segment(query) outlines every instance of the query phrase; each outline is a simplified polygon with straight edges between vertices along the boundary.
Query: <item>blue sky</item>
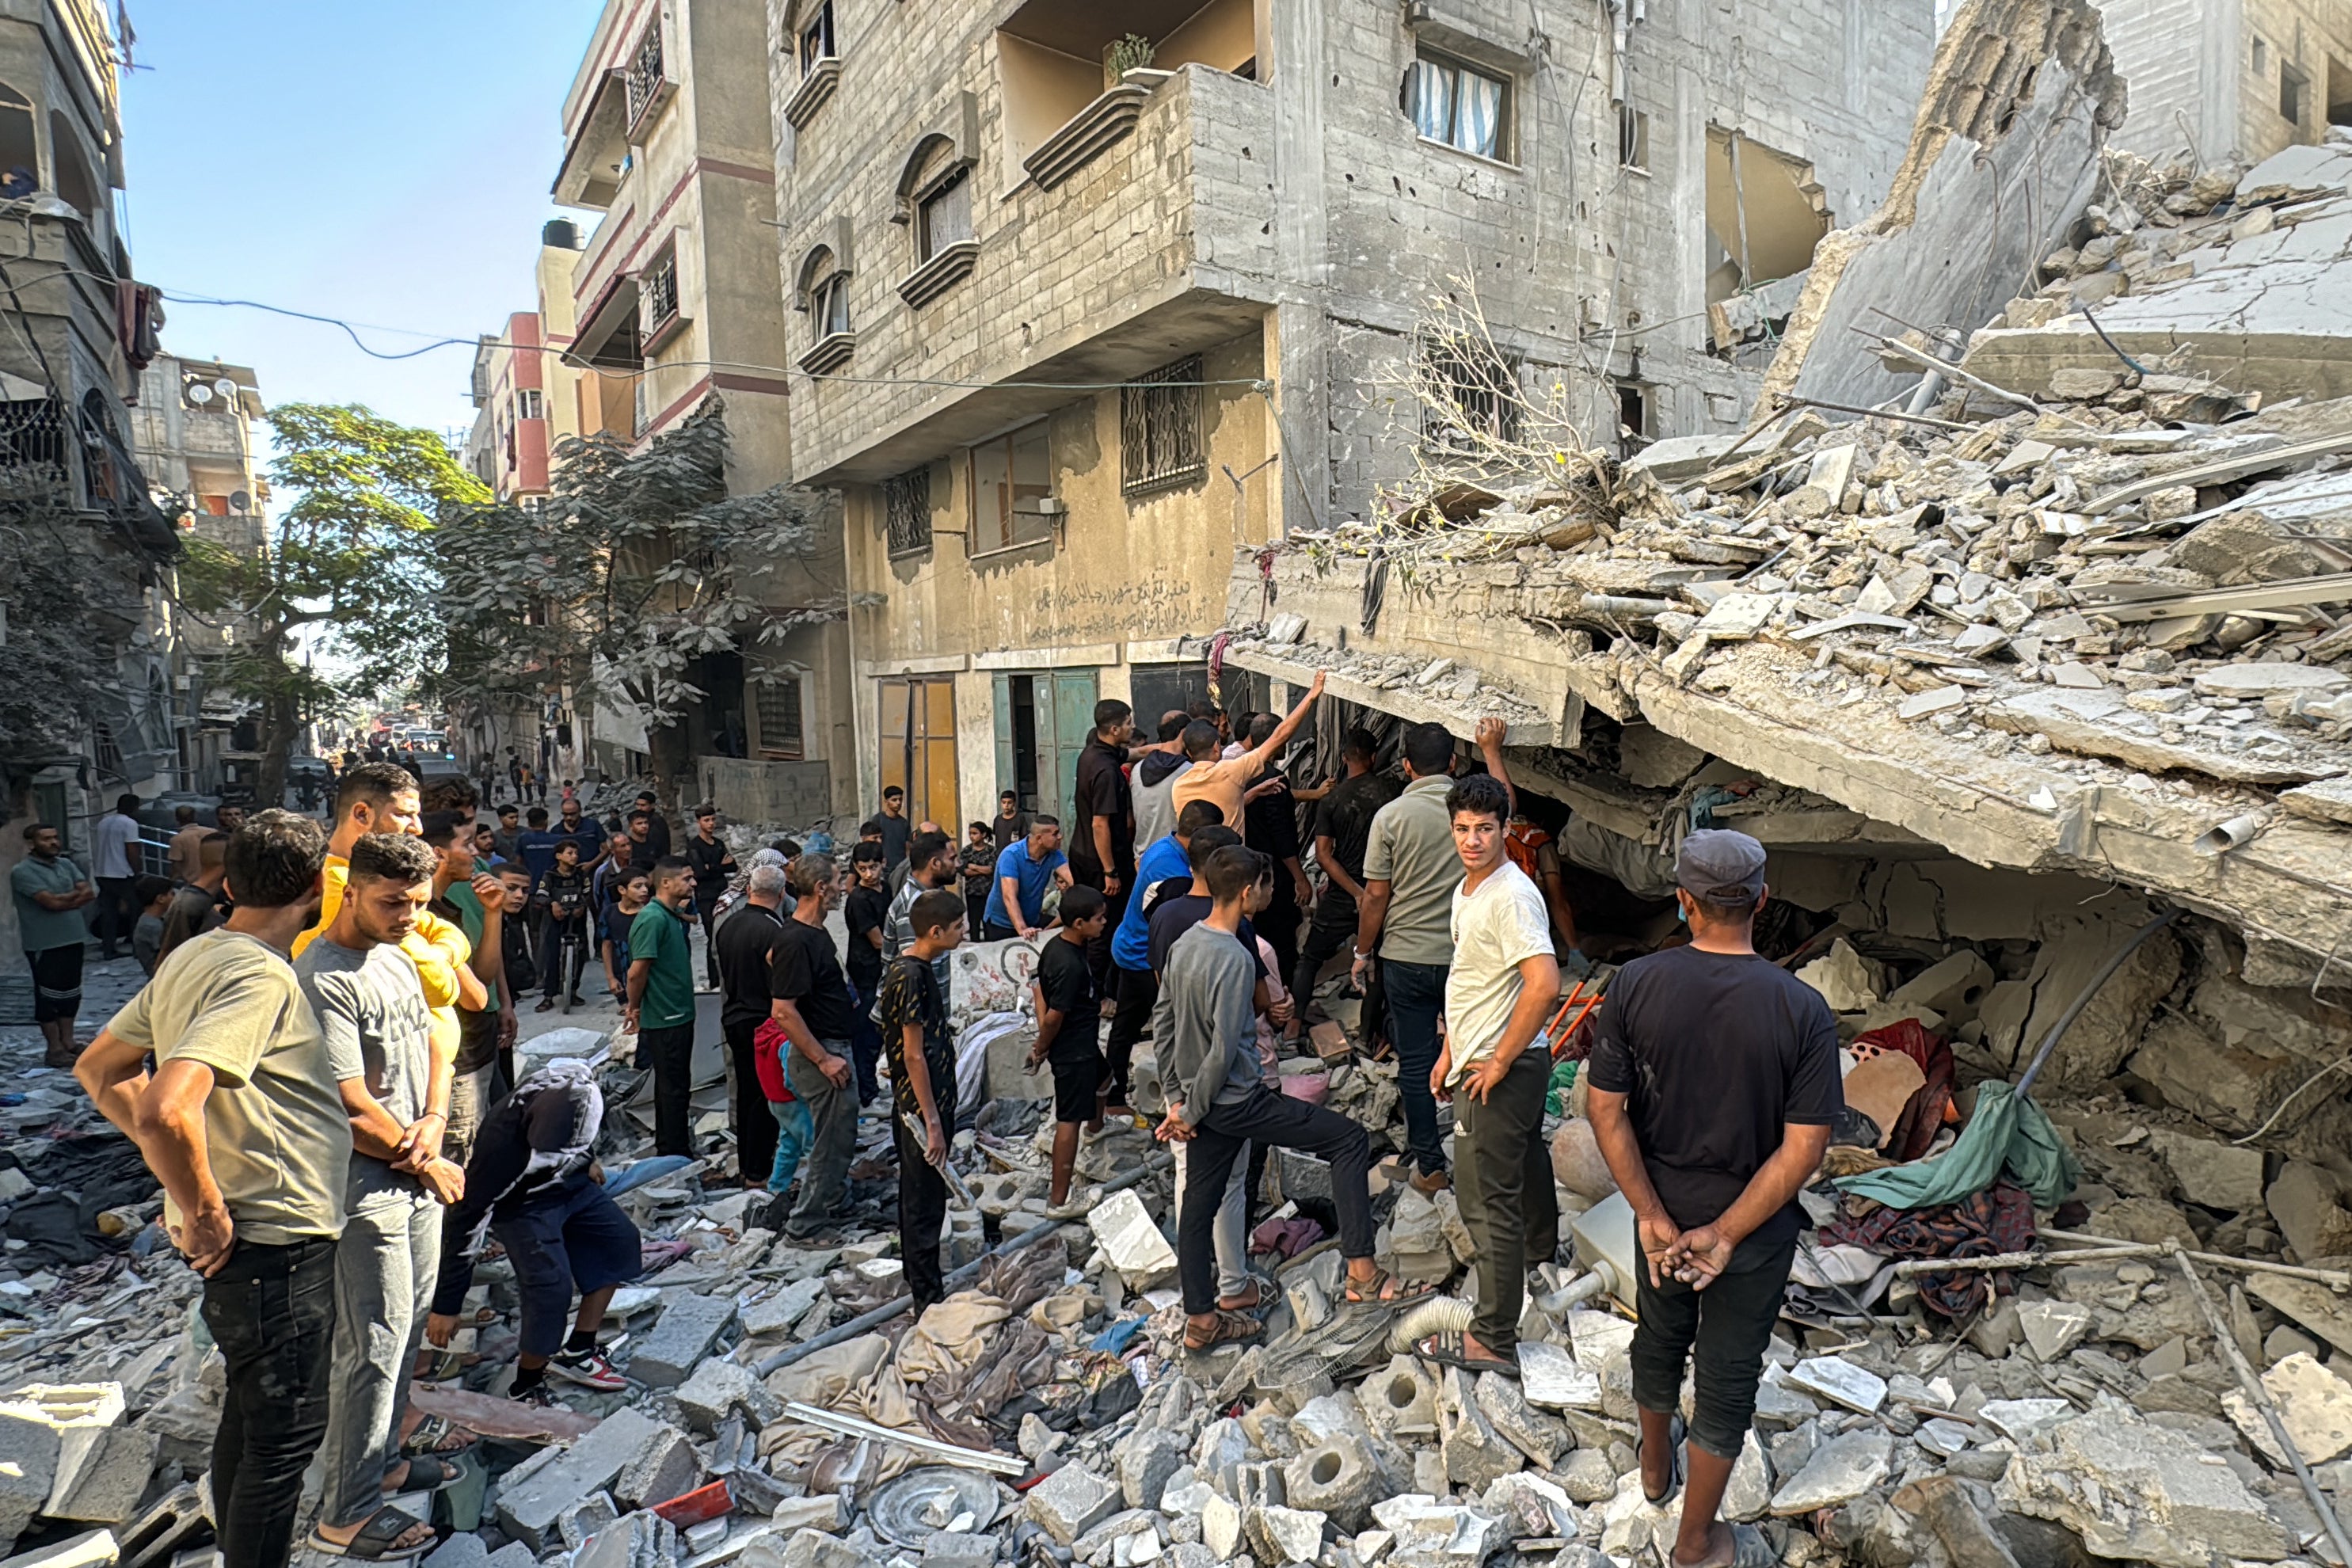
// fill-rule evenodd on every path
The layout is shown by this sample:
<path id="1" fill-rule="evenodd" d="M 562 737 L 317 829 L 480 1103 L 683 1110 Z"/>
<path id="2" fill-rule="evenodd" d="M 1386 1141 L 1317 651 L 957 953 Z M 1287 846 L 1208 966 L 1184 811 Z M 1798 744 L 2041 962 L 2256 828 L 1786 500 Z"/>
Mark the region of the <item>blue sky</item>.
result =
<path id="1" fill-rule="evenodd" d="M 498 331 L 509 311 L 530 308 L 540 225 L 559 213 L 547 194 L 561 154 L 560 107 L 601 8 L 594 0 L 131 0 L 137 68 L 124 77 L 127 230 L 136 277 L 173 292 L 237 298 L 438 336 Z M 369 359 L 336 328 L 242 310 L 168 302 L 164 343 L 173 353 L 254 365 L 265 401 L 362 402 L 390 416 L 436 430 L 471 425 L 468 347 L 447 347 L 401 363 Z M 425 339 L 361 329 L 378 350 L 410 350 Z"/>

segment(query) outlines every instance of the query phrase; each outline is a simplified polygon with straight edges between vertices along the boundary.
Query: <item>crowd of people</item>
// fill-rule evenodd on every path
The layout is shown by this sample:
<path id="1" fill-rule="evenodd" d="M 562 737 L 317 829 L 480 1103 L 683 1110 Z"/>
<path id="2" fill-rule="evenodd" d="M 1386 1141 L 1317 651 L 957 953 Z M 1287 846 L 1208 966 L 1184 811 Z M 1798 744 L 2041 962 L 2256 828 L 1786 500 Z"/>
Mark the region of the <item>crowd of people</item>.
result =
<path id="1" fill-rule="evenodd" d="M 573 1002 L 593 966 L 652 1076 L 655 1152 L 691 1156 L 698 928 L 731 1078 L 730 1130 L 737 1179 L 772 1196 L 766 1221 L 794 1243 L 824 1244 L 859 1214 L 849 1178 L 862 1116 L 882 1116 L 897 1155 L 899 1253 L 918 1308 L 943 1300 L 948 1151 L 960 1120 L 948 956 L 965 941 L 1034 942 L 1033 1068 L 1052 1072 L 1051 1215 L 1076 1217 L 1097 1201 L 1076 1174 L 1085 1138 L 1133 1108 L 1135 1047 L 1149 1037 L 1168 1104 L 1153 1131 L 1174 1150 L 1184 1346 L 1192 1351 L 1259 1338 L 1274 1296 L 1245 1254 L 1255 1173 L 1275 1147 L 1328 1161 L 1348 1303 L 1396 1308 L 1429 1287 L 1391 1274 L 1375 1254 L 1367 1129 L 1283 1088 L 1277 1063 L 1314 1022 L 1318 984 L 1341 969 L 1363 1000 L 1360 1048 L 1395 1059 L 1405 1121 L 1402 1175 L 1425 1194 L 1452 1185 L 1475 1250 L 1475 1314 L 1415 1346 L 1433 1362 L 1513 1375 L 1528 1273 L 1557 1255 L 1560 1225 L 1542 1132 L 1551 1067 L 1545 1036 L 1578 935 L 1555 859 L 1518 811 L 1496 721 L 1477 726 L 1474 759 L 1438 724 L 1342 731 L 1333 777 L 1309 788 L 1282 764 L 1322 691 L 1319 678 L 1288 714 L 1171 711 L 1144 741 L 1126 703 L 1104 700 L 1070 784 L 1068 826 L 1007 793 L 959 842 L 937 822 L 910 820 L 896 785 L 843 849 L 776 841 L 738 861 L 707 805 L 677 851 L 649 791 L 611 827 L 592 822 L 568 790 L 556 809 L 509 799 L 485 821 L 474 782 L 358 761 L 340 772 L 331 826 L 271 809 L 228 831 L 184 825 L 170 853 L 179 883 L 146 889 L 152 979 L 78 1058 L 77 1076 L 162 1179 L 171 1239 L 205 1277 L 204 1316 L 229 1366 L 213 1486 L 226 1564 L 282 1564 L 291 1548 L 301 1469 L 323 1447 L 329 1488 L 307 1542 L 323 1552 L 394 1561 L 428 1548 L 433 1531 L 384 1500 L 444 1479 L 469 1436 L 409 1407 L 410 1379 L 439 1367 L 487 1235 L 513 1262 L 523 1310 L 513 1394 L 547 1399 L 551 1378 L 608 1390 L 625 1382 L 596 1348 L 604 1304 L 638 1270 L 638 1235 L 604 1190 L 593 1151 L 604 1104 L 587 1064 L 560 1059 L 517 1079 L 517 1007 Z M 1834 1025 L 1819 996 L 1755 952 L 1748 934 L 1765 897 L 1763 849 L 1741 834 L 1690 834 L 1677 866 L 1688 939 L 1622 968 L 1600 1015 L 1589 1070 L 1595 1139 L 1635 1210 L 1645 1268 L 1634 1356 L 1645 1490 L 1690 1489 L 1678 1562 L 1706 1562 L 1727 1542 L 1714 1516 L 1745 1426 L 1799 1223 L 1793 1200 L 1840 1106 Z M 36 826 L 17 904 L 79 929 L 93 889 Z M 27 928 L 43 1005 L 73 979 Z M 1686 1438 L 1672 1416 L 1685 1364 L 1696 1366 L 1698 1414 Z"/>

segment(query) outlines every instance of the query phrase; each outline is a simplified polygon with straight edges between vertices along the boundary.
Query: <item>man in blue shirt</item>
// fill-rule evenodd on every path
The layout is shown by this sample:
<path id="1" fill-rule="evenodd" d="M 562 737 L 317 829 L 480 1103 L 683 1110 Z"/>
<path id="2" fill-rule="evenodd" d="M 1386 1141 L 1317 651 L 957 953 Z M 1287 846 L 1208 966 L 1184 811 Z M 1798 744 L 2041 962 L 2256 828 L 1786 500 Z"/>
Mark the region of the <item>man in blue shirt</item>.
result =
<path id="1" fill-rule="evenodd" d="M 1044 900 L 1049 886 L 1073 886 L 1073 879 L 1060 847 L 1061 831 L 1057 818 L 1041 815 L 1034 817 L 1026 838 L 1007 846 L 996 861 L 995 877 L 983 913 L 986 940 L 994 941 L 1034 937 L 1042 923 Z"/>
<path id="2" fill-rule="evenodd" d="M 526 816 L 528 826 L 517 838 L 517 854 L 530 873 L 531 891 L 535 893 L 555 861 L 557 846 L 567 840 L 565 835 L 550 830 L 548 814 L 543 806 L 532 806 Z"/>
<path id="3" fill-rule="evenodd" d="M 1109 1091 L 1107 1110 L 1113 1115 L 1130 1115 L 1128 1096 L 1132 1050 L 1149 1027 L 1158 996 L 1158 979 L 1150 963 L 1148 916 L 1156 900 L 1152 894 L 1161 882 L 1177 882 L 1179 891 L 1188 889 L 1193 874 L 1188 853 L 1191 840 L 1198 829 L 1223 822 L 1222 810 L 1214 802 L 1194 801 L 1177 815 L 1174 831 L 1151 843 L 1139 857 L 1132 889 L 1110 942 L 1117 1005 L 1106 1042 Z"/>

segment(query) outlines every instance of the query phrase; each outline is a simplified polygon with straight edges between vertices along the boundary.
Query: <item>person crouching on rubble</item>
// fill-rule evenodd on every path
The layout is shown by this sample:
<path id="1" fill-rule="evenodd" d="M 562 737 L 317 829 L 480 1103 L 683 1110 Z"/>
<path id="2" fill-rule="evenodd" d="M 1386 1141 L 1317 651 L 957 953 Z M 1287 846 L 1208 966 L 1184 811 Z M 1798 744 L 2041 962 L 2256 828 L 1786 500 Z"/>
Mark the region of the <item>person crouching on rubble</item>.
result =
<path id="1" fill-rule="evenodd" d="M 520 1304 L 520 1352 L 509 1397 L 544 1402 L 549 1374 L 586 1388 L 609 1392 L 627 1385 L 596 1345 L 596 1335 L 615 1289 L 641 1273 L 641 1237 L 636 1227 L 604 1189 L 593 1152 L 604 1112 L 603 1096 L 586 1062 L 559 1058 L 530 1074 L 484 1120 L 465 1172 L 465 1197 L 449 1210 L 450 1225 L 425 1332 L 436 1348 L 448 1348 L 488 1232 L 495 1234 L 513 1268 Z M 576 1289 L 581 1300 L 568 1337 L 563 1325 Z"/>
<path id="2" fill-rule="evenodd" d="M 1843 1100 L 1836 1021 L 1820 994 L 1753 950 L 1752 923 L 1766 897 L 1764 848 L 1744 833 L 1705 829 L 1687 836 L 1677 857 L 1678 902 L 1692 941 L 1633 961 L 1619 973 L 1600 1012 L 1590 1062 L 1590 1119 L 1600 1150 L 1633 1211 L 1646 1269 L 1636 1281 L 1638 1319 L 1631 1353 L 1643 1493 L 1654 1504 L 1668 1501 L 1682 1480 L 1676 1409 L 1686 1360 L 1695 1375 L 1696 1402 L 1687 1448 L 1688 1489 L 1671 1562 L 1678 1568 L 1746 1568 L 1772 1559 L 1757 1532 L 1722 1525 L 1717 1512 L 1753 1415 L 1763 1355 L 1782 1300 L 1803 1216 L 1795 1194 L 1816 1173 Z"/>
<path id="3" fill-rule="evenodd" d="M 1239 936 L 1251 888 L 1272 872 L 1267 857 L 1241 846 L 1228 846 L 1207 856 L 1202 868 L 1213 907 L 1206 918 L 1179 937 L 1168 956 L 1153 1033 L 1164 1045 L 1170 1110 L 1156 1133 L 1162 1142 L 1191 1142 L 1179 1221 L 1179 1254 L 1189 1351 L 1257 1338 L 1265 1328 L 1255 1317 L 1219 1307 L 1213 1232 L 1222 1197 L 1236 1159 L 1251 1140 L 1311 1153 L 1329 1161 L 1341 1250 L 1347 1260 L 1346 1301 L 1395 1304 L 1413 1295 L 1376 1263 L 1368 1184 L 1370 1148 L 1363 1128 L 1337 1111 L 1283 1096 L 1266 1083 L 1256 1046 L 1256 961 Z"/>
<path id="4" fill-rule="evenodd" d="M 908 950 L 887 965 L 876 1007 L 891 1081 L 894 1142 L 899 1164 L 900 1251 L 907 1285 L 918 1313 L 945 1298 L 940 1244 L 949 1193 L 942 1173 L 958 1116 L 955 1055 L 948 1026 L 947 1007 L 932 963 L 962 942 L 966 915 L 962 897 L 949 887 L 924 891 L 908 910 L 914 939 Z"/>

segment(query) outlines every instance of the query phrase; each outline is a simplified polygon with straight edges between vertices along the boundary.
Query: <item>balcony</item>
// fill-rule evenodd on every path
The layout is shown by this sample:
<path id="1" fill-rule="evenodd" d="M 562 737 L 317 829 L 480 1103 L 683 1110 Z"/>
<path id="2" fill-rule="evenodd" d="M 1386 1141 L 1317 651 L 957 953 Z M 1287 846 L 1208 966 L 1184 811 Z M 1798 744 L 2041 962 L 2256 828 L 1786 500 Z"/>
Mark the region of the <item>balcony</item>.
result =
<path id="1" fill-rule="evenodd" d="M 560 205 L 602 211 L 609 208 L 616 198 L 629 156 L 630 85 L 623 71 L 606 71 L 589 87 L 586 101 L 576 126 L 568 126 L 564 155 L 551 192 Z"/>
<path id="2" fill-rule="evenodd" d="M 1196 62 L 1148 83 L 1134 100 L 1132 130 L 1097 147 L 1048 187 L 1033 179 L 1001 195 L 974 191 L 971 239 L 945 247 L 903 280 L 890 309 L 857 323 L 857 355 L 911 379 L 991 384 L 974 387 L 819 381 L 794 396 L 796 479 L 821 485 L 875 482 L 1070 401 L 1070 393 L 1022 384 L 1120 381 L 1252 331 L 1274 301 L 1271 88 Z M 967 267 L 969 279 L 940 291 L 933 272 Z M 912 247 L 896 229 L 866 242 Z M 814 227 L 794 241 L 804 247 L 818 239 Z"/>
<path id="3" fill-rule="evenodd" d="M 681 314 L 675 249 L 667 249 L 640 273 L 638 280 L 638 331 L 644 355 L 652 355 L 676 338 L 687 323 Z"/>

